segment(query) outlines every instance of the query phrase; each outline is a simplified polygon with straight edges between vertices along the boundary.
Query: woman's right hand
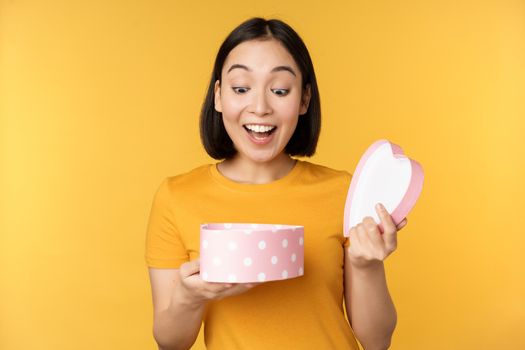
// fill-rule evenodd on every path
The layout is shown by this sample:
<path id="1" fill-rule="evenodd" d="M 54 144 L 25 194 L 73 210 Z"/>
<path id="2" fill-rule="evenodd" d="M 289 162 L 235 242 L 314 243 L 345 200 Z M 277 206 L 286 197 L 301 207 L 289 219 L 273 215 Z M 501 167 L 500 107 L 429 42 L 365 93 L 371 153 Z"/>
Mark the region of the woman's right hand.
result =
<path id="1" fill-rule="evenodd" d="M 229 296 L 241 294 L 264 282 L 238 283 L 227 283 L 209 282 L 202 280 L 199 274 L 200 268 L 200 258 L 185 263 L 180 266 L 179 273 L 181 282 L 175 289 L 175 294 L 178 290 L 185 303 L 196 305 L 201 305 L 213 300 L 219 300 Z"/>

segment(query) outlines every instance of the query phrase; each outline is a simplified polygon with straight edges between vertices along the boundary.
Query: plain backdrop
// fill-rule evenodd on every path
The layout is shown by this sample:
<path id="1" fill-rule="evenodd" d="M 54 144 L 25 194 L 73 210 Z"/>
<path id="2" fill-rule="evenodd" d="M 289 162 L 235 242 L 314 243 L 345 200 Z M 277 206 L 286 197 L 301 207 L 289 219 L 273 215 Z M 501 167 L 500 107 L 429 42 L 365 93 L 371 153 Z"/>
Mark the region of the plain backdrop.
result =
<path id="1" fill-rule="evenodd" d="M 143 1 L 32 1 L 0 0 L 0 348 L 8 350 L 31 349 L 156 349 L 152 334 L 152 300 L 144 257 L 145 231 L 153 196 L 162 179 L 217 160 L 208 157 L 199 141 L 198 115 L 220 43 L 233 28 L 252 16 L 282 19 L 294 27 L 308 45 L 315 67 L 321 95 L 322 130 L 316 154 L 307 160 L 353 173 L 361 155 L 373 141 L 384 138 L 401 146 L 407 155 L 421 163 L 426 174 L 422 194 L 398 238 L 398 248 L 385 262 L 389 287 L 399 315 L 391 350 L 525 349 L 524 259 L 525 97 L 525 3 L 519 0 L 469 1 L 450 0 L 360 1 Z M 204 349 L 202 331 L 193 349 Z"/>

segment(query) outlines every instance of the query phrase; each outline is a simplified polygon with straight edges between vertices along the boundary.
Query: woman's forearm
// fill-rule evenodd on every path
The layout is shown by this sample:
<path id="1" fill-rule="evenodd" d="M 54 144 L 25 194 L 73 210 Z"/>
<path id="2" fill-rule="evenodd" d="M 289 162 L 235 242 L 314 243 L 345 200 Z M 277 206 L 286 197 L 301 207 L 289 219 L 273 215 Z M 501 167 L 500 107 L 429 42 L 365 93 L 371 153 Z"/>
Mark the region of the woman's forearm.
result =
<path id="1" fill-rule="evenodd" d="M 153 333 L 160 350 L 186 350 L 191 348 L 197 338 L 202 322 L 202 315 L 206 304 L 193 304 L 189 303 L 180 288 L 174 292 L 170 306 L 155 317 Z"/>
<path id="2" fill-rule="evenodd" d="M 387 287 L 384 265 L 382 261 L 380 261 L 367 268 L 358 268 L 352 267 L 351 274 L 351 297 L 350 306 L 352 325 L 353 331 L 365 350 L 388 349 L 397 320 L 397 316 L 396 311 Z"/>

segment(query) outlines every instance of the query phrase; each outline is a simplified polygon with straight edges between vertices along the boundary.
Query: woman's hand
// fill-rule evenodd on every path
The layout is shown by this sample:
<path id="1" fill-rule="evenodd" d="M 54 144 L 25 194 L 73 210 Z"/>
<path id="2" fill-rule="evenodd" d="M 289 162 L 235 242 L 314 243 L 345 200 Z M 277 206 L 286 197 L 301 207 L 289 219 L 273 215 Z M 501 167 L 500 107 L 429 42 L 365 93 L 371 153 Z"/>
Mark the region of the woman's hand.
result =
<path id="1" fill-rule="evenodd" d="M 368 216 L 364 218 L 362 222 L 350 229 L 349 233 L 350 244 L 347 251 L 349 255 L 352 266 L 361 269 L 376 266 L 384 261 L 397 247 L 397 232 L 407 224 L 407 218 L 403 219 L 396 228 L 391 216 L 383 206 L 378 204 L 376 209 L 384 229 L 382 234 L 380 228 L 376 223 L 372 217 Z"/>
<path id="2" fill-rule="evenodd" d="M 209 282 L 202 280 L 199 274 L 200 268 L 200 259 L 196 259 L 182 264 L 179 270 L 180 278 L 181 283 L 175 289 L 174 293 L 180 293 L 179 295 L 186 303 L 194 305 L 200 305 L 212 300 L 219 300 L 229 296 L 231 296 L 243 293 L 264 282 L 240 283 L 225 283 Z"/>

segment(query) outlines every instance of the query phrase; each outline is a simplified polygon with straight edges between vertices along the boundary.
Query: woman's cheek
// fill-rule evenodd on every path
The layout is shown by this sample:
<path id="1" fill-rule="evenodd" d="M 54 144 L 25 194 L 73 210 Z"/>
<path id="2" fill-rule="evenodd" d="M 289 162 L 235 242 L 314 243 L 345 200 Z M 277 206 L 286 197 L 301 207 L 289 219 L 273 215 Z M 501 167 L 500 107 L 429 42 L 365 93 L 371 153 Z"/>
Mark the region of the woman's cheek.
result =
<path id="1" fill-rule="evenodd" d="M 298 114 L 300 109 L 300 98 L 294 94 L 294 96 L 289 96 L 289 98 L 283 98 L 279 102 L 279 108 L 283 115 L 294 115 L 294 116 Z"/>
<path id="2" fill-rule="evenodd" d="M 235 114 L 241 111 L 245 107 L 246 103 L 247 102 L 240 100 L 242 99 L 231 99 L 223 105 L 223 107 L 224 111 L 229 114 Z"/>

